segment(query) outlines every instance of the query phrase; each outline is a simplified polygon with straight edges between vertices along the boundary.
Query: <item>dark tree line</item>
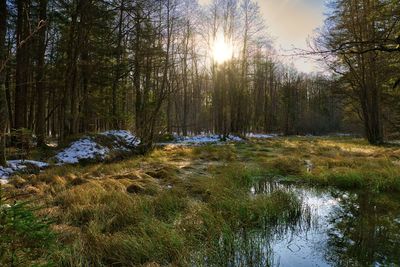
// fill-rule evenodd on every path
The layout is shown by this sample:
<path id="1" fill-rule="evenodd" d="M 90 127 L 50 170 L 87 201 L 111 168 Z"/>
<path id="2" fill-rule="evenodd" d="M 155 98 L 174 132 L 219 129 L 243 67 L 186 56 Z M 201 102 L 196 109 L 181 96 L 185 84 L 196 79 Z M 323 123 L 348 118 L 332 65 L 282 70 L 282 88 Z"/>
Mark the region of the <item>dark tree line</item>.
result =
<path id="1" fill-rule="evenodd" d="M 398 3 L 391 1 L 354 0 L 332 1 L 333 12 L 327 23 L 326 31 L 318 41 L 321 47 L 330 51 L 328 59 L 336 75 L 305 75 L 284 64 L 275 55 L 272 42 L 268 36 L 257 4 L 251 0 L 216 0 L 204 8 L 191 0 L 109 0 L 105 1 L 83 0 L 24 0 L 2 1 L 0 7 L 0 117 L 1 143 L 5 144 L 6 136 L 23 129 L 35 134 L 38 146 L 44 147 L 48 139 L 57 139 L 62 142 L 80 134 L 118 128 L 133 130 L 148 148 L 159 134 L 176 132 L 183 135 L 205 132 L 214 132 L 222 135 L 252 132 L 280 132 L 286 134 L 320 134 L 344 130 L 351 124 L 347 118 L 359 115 L 364 123 L 365 133 L 370 143 L 381 143 L 386 132 L 395 132 L 400 116 L 389 108 L 399 106 L 397 92 L 386 90 L 389 84 L 395 82 L 398 58 L 395 35 L 399 33 Z M 220 35 L 232 48 L 232 56 L 219 63 L 212 48 Z M 397 56 L 383 55 L 387 49 Z M 385 43 L 371 42 L 385 38 Z M 4 156 L 0 156 L 0 164 L 4 163 Z"/>

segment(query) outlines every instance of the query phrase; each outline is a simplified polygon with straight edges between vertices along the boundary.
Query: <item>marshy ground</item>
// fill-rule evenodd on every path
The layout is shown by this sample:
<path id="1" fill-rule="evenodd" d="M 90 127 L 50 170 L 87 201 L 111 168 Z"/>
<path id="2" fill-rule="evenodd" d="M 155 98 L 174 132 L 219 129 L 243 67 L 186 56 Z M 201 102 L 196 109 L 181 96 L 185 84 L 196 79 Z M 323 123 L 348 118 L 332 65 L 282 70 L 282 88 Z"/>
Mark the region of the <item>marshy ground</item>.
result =
<path id="1" fill-rule="evenodd" d="M 190 147 L 170 145 L 158 148 L 144 156 L 137 156 L 117 162 L 55 167 L 36 175 L 13 177 L 3 189 L 33 200 L 32 205 L 40 207 L 39 216 L 47 216 L 53 221 L 52 228 L 57 235 L 57 241 L 48 256 L 56 266 L 259 266 L 274 265 L 272 252 L 266 243 L 272 234 L 299 224 L 303 220 L 311 220 L 309 213 L 298 194 L 278 186 L 276 190 L 261 194 L 254 193 L 255 187 L 264 181 L 270 181 L 323 190 L 334 188 L 349 196 L 354 196 L 343 192 L 357 192 L 357 200 L 360 195 L 381 196 L 368 201 L 378 207 L 386 207 L 379 216 L 387 216 L 391 226 L 388 236 L 398 240 L 400 219 L 400 201 L 394 201 L 390 196 L 400 193 L 400 146 L 380 147 L 370 146 L 364 140 L 352 138 L 291 137 L 256 140 L 218 145 L 194 146 Z M 354 266 L 379 262 L 379 256 L 363 255 L 359 253 L 342 260 Z M 390 261 L 382 263 L 397 264 L 398 241 L 392 242 L 388 241 L 386 251 L 391 255 L 379 255 Z M 256 238 L 247 238 L 260 231 Z"/>

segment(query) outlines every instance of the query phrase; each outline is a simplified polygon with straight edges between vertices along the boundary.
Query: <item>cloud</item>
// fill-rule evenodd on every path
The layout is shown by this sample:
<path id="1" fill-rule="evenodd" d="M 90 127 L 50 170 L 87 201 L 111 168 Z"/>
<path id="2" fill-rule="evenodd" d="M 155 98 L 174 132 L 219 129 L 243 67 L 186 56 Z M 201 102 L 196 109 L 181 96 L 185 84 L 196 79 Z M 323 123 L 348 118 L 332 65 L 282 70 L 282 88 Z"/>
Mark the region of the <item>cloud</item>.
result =
<path id="1" fill-rule="evenodd" d="M 278 38 L 280 44 L 286 47 L 290 47 L 292 45 L 304 47 L 305 45 L 307 36 L 312 35 L 315 28 L 320 27 L 323 23 L 324 18 L 323 14 L 324 10 L 324 6 L 323 1 L 319 0 L 271 0 L 258 0 L 262 12 L 271 33 L 273 35 Z"/>
<path id="2" fill-rule="evenodd" d="M 290 50 L 294 48 L 298 48 L 307 49 L 307 41 L 308 37 L 312 37 L 315 29 L 323 26 L 325 7 L 324 0 L 257 0 L 260 6 L 261 11 L 268 27 L 270 34 L 276 38 L 276 44 L 280 49 L 282 53 L 288 53 L 284 50 Z M 295 67 L 301 71 L 306 72 L 311 72 L 320 69 L 316 62 L 302 58 L 294 58 L 290 59 L 286 58 L 284 61 L 292 61 Z"/>
<path id="3" fill-rule="evenodd" d="M 199 4 L 204 5 L 208 4 L 212 1 L 210 0 L 198 0 Z"/>

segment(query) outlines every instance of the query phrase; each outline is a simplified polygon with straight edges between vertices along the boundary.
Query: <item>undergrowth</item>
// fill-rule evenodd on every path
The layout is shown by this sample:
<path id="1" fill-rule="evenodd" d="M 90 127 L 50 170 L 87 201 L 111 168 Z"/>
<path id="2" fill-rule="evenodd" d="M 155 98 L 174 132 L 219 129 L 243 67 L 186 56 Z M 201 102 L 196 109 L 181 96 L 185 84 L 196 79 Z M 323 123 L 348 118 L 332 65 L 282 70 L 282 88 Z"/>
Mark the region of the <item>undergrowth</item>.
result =
<path id="1" fill-rule="evenodd" d="M 58 209 L 58 223 L 65 225 L 63 235 L 74 235 L 66 250 L 59 253 L 57 260 L 62 266 L 133 266 L 152 263 L 168 265 L 186 266 L 192 264 L 203 265 L 207 255 L 207 265 L 219 266 L 222 260 L 221 253 L 230 253 L 229 247 L 234 246 L 236 233 L 243 229 L 256 229 L 268 226 L 267 222 L 284 221 L 288 210 L 299 208 L 298 200 L 292 196 L 282 192 L 267 196 L 251 196 L 248 191 L 257 170 L 250 170 L 239 164 L 231 166 L 215 168 L 208 177 L 193 177 L 155 195 L 142 192 L 138 194 L 130 194 L 126 192 L 124 182 L 120 180 L 96 182 L 92 181 L 85 184 L 68 189 L 54 197 L 54 209 Z M 221 247 L 221 240 L 228 243 Z"/>
<path id="2" fill-rule="evenodd" d="M 52 229 L 57 235 L 57 248 L 53 253 L 52 259 L 57 266 L 222 266 L 239 264 L 233 261 L 238 250 L 243 250 L 252 259 L 258 259 L 265 265 L 269 265 L 269 254 L 259 252 L 254 245 L 243 239 L 243 234 L 257 231 L 270 232 L 276 226 L 295 222 L 301 215 L 301 202 L 293 195 L 279 191 L 271 194 L 251 195 L 250 190 L 256 179 L 271 177 L 322 186 L 329 185 L 345 189 L 360 189 L 377 192 L 400 191 L 400 180 L 399 147 L 372 147 L 358 139 L 296 138 L 253 140 L 246 143 L 192 147 L 168 146 L 156 149 L 147 155 L 133 157 L 117 162 L 51 168 L 40 174 L 13 177 L 7 187 L 42 200 L 37 204 L 47 208 L 34 212 L 39 217 L 46 215 L 53 219 Z M 246 260 L 240 264 L 246 265 Z"/>

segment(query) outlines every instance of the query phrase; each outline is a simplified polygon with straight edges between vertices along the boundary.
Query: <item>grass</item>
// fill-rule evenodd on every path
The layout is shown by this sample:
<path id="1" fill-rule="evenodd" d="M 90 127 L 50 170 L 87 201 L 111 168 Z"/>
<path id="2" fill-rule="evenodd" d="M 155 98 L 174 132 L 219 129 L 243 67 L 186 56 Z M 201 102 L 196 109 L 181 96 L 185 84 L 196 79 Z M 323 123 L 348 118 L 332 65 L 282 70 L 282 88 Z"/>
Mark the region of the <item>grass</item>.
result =
<path id="1" fill-rule="evenodd" d="M 157 194 L 131 194 L 126 192 L 126 185 L 132 183 L 121 179 L 106 178 L 99 181 L 90 181 L 80 185 L 67 188 L 55 195 L 51 202 L 54 215 L 59 225 L 67 225 L 60 238 L 65 239 L 64 235 L 74 235 L 73 240 L 68 246 L 69 250 L 61 252 L 58 259 L 61 265 L 72 266 L 85 266 L 89 264 L 96 266 L 131 266 L 156 262 L 162 265 L 189 265 L 194 251 L 204 247 L 205 253 L 218 259 L 220 237 L 232 238 L 238 229 L 260 227 L 264 225 L 264 219 L 277 220 L 285 215 L 284 210 L 299 208 L 296 199 L 284 193 L 252 198 L 248 192 L 254 170 L 247 170 L 242 164 L 211 171 L 210 177 L 194 177 L 190 180 L 176 184 L 173 188 L 161 191 Z"/>
<path id="2" fill-rule="evenodd" d="M 396 146 L 377 147 L 369 145 L 361 139 L 347 138 L 306 138 L 295 137 L 291 138 L 273 139 L 266 141 L 254 141 L 251 145 L 238 147 L 238 153 L 243 155 L 247 161 L 256 163 L 271 176 L 284 177 L 290 180 L 309 183 L 313 185 L 326 185 L 335 186 L 344 189 L 361 189 L 376 192 L 400 192 L 400 147 Z M 263 147 L 269 147 L 269 151 L 263 152 Z M 306 168 L 308 164 L 312 164 L 310 168 Z M 249 151 L 256 151 L 252 153 Z"/>
<path id="3" fill-rule="evenodd" d="M 400 191 L 400 149 L 396 147 L 373 147 L 359 139 L 313 138 L 301 138 L 297 137 L 262 140 L 219 146 L 212 145 L 197 147 L 169 146 L 157 149 L 145 156 L 137 156 L 117 162 L 85 165 L 55 167 L 38 174 L 13 178 L 7 188 L 31 195 L 44 207 L 39 213 L 50 216 L 55 222 L 53 229 L 58 235 L 58 248 L 53 252 L 56 266 L 184 266 L 196 264 L 200 266 L 219 266 L 228 264 L 234 250 L 241 249 L 238 234 L 244 231 L 264 230 L 269 227 L 295 221 L 301 214 L 301 206 L 298 199 L 290 194 L 279 191 L 269 195 L 250 195 L 250 189 L 255 180 L 265 177 L 273 177 L 322 186 L 328 185 L 348 189 L 360 189 L 377 192 Z M 307 164 L 313 165 L 307 169 Z"/>

